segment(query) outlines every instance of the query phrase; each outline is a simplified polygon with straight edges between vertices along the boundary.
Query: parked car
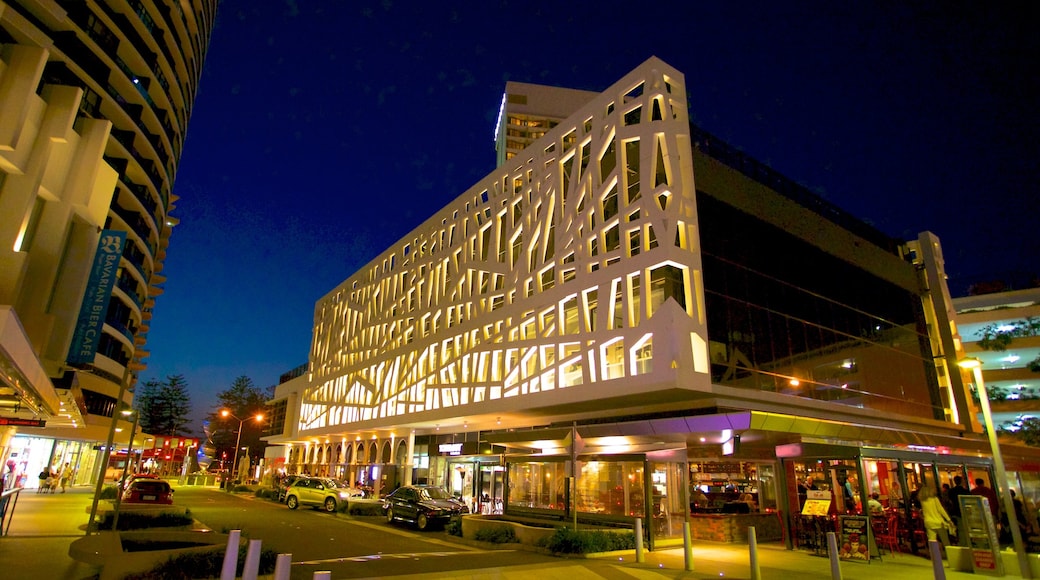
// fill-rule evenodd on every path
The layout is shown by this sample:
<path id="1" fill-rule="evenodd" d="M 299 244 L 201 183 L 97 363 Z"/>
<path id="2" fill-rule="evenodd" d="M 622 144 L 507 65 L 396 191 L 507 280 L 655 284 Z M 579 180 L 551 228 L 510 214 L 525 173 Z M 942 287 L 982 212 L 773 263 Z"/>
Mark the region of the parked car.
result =
<path id="1" fill-rule="evenodd" d="M 391 523 L 398 519 L 414 523 L 419 530 L 425 530 L 433 524 L 442 525 L 453 519 L 470 512 L 468 506 L 460 500 L 452 496 L 441 487 L 428 485 L 411 485 L 398 488 L 383 499 L 383 506 L 387 522 Z"/>
<path id="2" fill-rule="evenodd" d="M 136 473 L 127 475 L 125 479 L 122 483 L 121 488 L 125 491 L 135 481 L 142 479 L 150 479 L 157 480 L 161 478 L 157 475 L 148 473 Z"/>
<path id="3" fill-rule="evenodd" d="M 168 483 L 160 479 L 152 478 L 138 478 L 130 483 L 126 490 L 123 492 L 122 503 L 156 504 L 172 504 L 174 491 Z"/>
<path id="4" fill-rule="evenodd" d="M 363 498 L 363 492 L 355 488 L 338 486 L 335 480 L 326 478 L 302 477 L 289 486 L 286 492 L 285 502 L 289 509 L 296 509 L 300 506 L 320 507 L 329 512 L 335 512 L 341 502 L 345 502 L 351 498 Z"/>
<path id="5" fill-rule="evenodd" d="M 283 477 L 278 484 L 277 488 L 278 490 L 278 499 L 279 503 L 285 503 L 286 495 L 288 488 L 294 483 L 302 478 L 309 477 L 301 474 L 291 474 Z"/>

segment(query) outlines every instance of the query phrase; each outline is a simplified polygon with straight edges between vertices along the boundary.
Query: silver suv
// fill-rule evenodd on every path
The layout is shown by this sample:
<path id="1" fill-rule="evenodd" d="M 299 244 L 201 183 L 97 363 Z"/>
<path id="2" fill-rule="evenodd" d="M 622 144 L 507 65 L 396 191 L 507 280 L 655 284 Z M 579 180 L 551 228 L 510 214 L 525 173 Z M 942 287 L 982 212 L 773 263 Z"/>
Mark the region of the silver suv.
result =
<path id="1" fill-rule="evenodd" d="M 296 509 L 300 506 L 320 507 L 330 513 L 335 512 L 340 504 L 352 498 L 360 498 L 364 496 L 363 491 L 355 488 L 341 486 L 334 479 L 311 477 L 305 477 L 297 480 L 290 485 L 286 491 L 285 502 L 289 509 Z"/>

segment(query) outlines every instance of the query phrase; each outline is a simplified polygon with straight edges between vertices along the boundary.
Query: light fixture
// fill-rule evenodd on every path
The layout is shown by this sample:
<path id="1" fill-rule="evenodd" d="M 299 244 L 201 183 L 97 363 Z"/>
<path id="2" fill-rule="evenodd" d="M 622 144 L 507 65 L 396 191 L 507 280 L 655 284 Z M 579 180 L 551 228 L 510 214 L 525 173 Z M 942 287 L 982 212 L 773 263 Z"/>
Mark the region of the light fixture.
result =
<path id="1" fill-rule="evenodd" d="M 790 385 L 796 387 L 800 385 L 800 381 L 796 378 L 792 378 L 788 381 Z"/>
<path id="2" fill-rule="evenodd" d="M 992 416 L 991 408 L 982 373 L 982 361 L 976 357 L 962 359 L 957 362 L 958 366 L 972 371 L 979 399 L 979 405 L 982 409 L 984 422 L 989 442 L 997 488 L 1001 497 L 1012 535 L 1012 542 L 1018 557 L 1020 572 L 1023 578 L 1032 578 L 1031 567 L 1019 527 L 1014 504 L 1009 492 L 1007 475 Z"/>

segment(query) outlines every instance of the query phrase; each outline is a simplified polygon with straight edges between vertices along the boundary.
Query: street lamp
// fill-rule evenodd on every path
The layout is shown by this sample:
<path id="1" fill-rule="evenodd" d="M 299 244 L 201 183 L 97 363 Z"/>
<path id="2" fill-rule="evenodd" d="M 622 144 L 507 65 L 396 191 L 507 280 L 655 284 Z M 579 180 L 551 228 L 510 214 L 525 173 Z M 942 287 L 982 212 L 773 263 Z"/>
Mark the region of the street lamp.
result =
<path id="1" fill-rule="evenodd" d="M 1014 546 L 1018 559 L 1021 576 L 1028 579 L 1032 578 L 1032 572 L 1019 527 L 1014 505 L 1009 490 L 1006 472 L 993 421 L 988 395 L 982 375 L 982 360 L 973 357 L 959 360 L 958 365 L 973 372 L 974 381 L 977 388 L 985 426 L 993 459 L 997 486 L 1006 512 Z"/>
<path id="2" fill-rule="evenodd" d="M 251 417 L 247 417 L 246 419 L 241 419 L 233 414 L 229 409 L 223 409 L 220 413 L 221 417 L 225 418 L 230 417 L 239 421 L 238 435 L 237 436 L 233 464 L 233 469 L 232 474 L 237 476 L 238 468 L 238 454 L 240 445 L 242 428 L 245 421 L 249 419 L 253 419 L 260 423 L 264 418 L 263 414 L 259 413 Z"/>
<path id="3" fill-rule="evenodd" d="M 126 409 L 121 412 L 124 417 L 134 416 L 127 449 L 127 457 L 122 470 L 122 476 L 117 483 L 117 488 L 116 497 L 114 502 L 113 519 L 112 527 L 113 531 L 118 531 L 118 527 L 119 512 L 121 504 L 121 498 L 125 489 L 127 475 L 128 469 L 132 459 L 134 439 L 138 427 L 140 414 L 132 409 Z"/>

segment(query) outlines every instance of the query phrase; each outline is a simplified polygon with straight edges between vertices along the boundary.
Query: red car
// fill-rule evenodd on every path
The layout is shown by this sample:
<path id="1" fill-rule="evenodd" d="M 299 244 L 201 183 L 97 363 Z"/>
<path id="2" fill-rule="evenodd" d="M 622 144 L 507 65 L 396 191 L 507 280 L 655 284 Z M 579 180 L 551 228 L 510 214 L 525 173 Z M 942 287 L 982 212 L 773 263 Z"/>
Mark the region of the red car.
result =
<path id="1" fill-rule="evenodd" d="M 160 504 L 172 504 L 174 491 L 167 482 L 159 479 L 143 478 L 131 482 L 122 497 L 122 502 L 127 503 Z"/>

